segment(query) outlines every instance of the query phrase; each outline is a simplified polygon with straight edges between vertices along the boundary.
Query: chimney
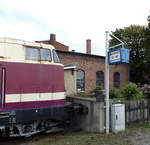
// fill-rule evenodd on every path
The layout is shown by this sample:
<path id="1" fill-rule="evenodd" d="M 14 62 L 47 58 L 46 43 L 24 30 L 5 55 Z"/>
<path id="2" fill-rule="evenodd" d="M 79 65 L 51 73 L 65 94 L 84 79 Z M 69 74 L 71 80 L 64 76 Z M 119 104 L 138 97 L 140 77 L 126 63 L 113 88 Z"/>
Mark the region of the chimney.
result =
<path id="1" fill-rule="evenodd" d="M 50 34 L 50 40 L 51 42 L 55 42 L 56 40 L 56 35 L 54 34 Z"/>
<path id="2" fill-rule="evenodd" d="M 87 54 L 91 54 L 91 41 L 92 40 L 88 39 L 86 41 L 86 52 Z"/>

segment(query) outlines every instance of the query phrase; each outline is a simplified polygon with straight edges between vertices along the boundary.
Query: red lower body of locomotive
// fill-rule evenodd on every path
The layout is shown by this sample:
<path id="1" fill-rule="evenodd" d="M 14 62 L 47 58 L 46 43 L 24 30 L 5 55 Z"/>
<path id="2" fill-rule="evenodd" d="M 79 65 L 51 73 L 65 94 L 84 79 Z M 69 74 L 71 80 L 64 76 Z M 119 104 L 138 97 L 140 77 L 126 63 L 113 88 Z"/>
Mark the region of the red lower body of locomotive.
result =
<path id="1" fill-rule="evenodd" d="M 38 64 L 28 63 L 6 62 L 0 62 L 0 135 L 9 136 L 29 136 L 36 133 L 50 129 L 54 127 L 61 122 L 61 123 L 67 120 L 67 114 L 65 108 L 67 105 L 65 98 L 64 79 L 64 73 L 63 66 L 54 64 Z"/>

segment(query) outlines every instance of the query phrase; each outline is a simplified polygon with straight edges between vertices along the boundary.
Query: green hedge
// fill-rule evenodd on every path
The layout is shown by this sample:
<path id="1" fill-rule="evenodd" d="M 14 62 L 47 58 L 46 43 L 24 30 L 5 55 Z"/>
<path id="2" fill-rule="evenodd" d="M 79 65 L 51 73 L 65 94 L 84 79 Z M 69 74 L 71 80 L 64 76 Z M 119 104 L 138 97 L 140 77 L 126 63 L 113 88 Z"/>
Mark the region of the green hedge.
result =
<path id="1" fill-rule="evenodd" d="M 122 96 L 126 98 L 128 100 L 135 100 L 143 98 L 143 96 L 139 89 L 138 88 L 136 84 L 128 84 L 122 88 L 121 91 Z"/>

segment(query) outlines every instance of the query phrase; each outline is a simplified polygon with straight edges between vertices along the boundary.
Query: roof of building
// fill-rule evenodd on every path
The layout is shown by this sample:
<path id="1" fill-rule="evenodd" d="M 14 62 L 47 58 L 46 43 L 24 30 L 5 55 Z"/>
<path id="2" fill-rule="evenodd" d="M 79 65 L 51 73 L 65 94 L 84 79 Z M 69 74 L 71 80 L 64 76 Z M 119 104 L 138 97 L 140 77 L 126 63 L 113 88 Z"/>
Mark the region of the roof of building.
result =
<path id="1" fill-rule="evenodd" d="M 104 59 L 105 59 L 105 56 L 96 55 L 92 54 L 83 53 L 72 51 L 66 51 L 60 50 L 56 50 L 59 54 L 59 52 L 62 53 L 70 54 L 79 55 L 93 57 L 98 57 Z"/>
<path id="2" fill-rule="evenodd" d="M 38 41 L 34 41 L 37 42 L 42 42 L 40 43 L 44 42 L 43 43 L 51 44 L 51 41 L 49 40 L 42 40 Z M 60 44 L 58 45 L 62 45 L 67 47 L 70 47 L 57 41 L 54 42 Z"/>
<path id="3" fill-rule="evenodd" d="M 77 55 L 79 55 L 91 57 L 99 57 L 97 58 L 105 59 L 105 56 L 95 55 L 96 54 L 91 54 L 91 40 L 89 39 L 86 40 L 86 53 L 77 52 L 73 51 L 69 51 L 69 46 L 63 44 L 57 41 L 56 40 L 56 35 L 54 34 L 50 34 L 50 38 L 49 40 L 45 40 L 37 41 L 35 42 L 42 42 L 40 43 L 50 44 L 54 46 L 57 52 L 62 53 Z"/>
<path id="4" fill-rule="evenodd" d="M 55 48 L 56 49 L 60 50 L 69 51 L 69 46 L 63 44 L 57 41 L 56 40 L 56 35 L 54 34 L 50 34 L 50 39 L 48 40 L 35 41 L 38 42 L 48 44 L 50 44 L 54 46 Z"/>

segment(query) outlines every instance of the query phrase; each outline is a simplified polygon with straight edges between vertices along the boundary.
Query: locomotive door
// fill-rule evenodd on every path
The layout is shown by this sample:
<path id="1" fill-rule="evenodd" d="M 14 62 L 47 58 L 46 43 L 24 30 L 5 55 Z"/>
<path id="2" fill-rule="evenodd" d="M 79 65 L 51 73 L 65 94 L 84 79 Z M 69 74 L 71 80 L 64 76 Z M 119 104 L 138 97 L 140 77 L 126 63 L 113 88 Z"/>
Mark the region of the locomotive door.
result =
<path id="1" fill-rule="evenodd" d="M 5 103 L 5 89 L 6 75 L 6 68 L 2 68 L 4 67 L 0 68 L 0 106 L 3 107 Z"/>

